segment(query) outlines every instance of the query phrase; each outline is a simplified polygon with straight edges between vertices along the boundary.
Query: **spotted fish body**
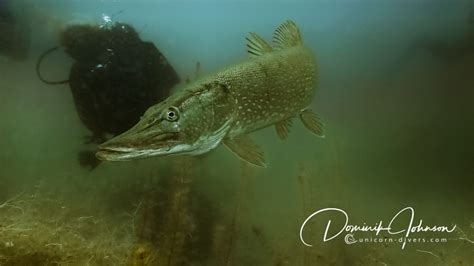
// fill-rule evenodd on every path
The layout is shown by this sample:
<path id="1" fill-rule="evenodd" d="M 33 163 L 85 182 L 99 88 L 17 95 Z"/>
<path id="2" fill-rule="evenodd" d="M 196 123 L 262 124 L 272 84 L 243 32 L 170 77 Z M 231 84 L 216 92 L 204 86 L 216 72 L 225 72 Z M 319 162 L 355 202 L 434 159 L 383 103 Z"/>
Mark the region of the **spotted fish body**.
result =
<path id="1" fill-rule="evenodd" d="M 235 101 L 236 111 L 236 120 L 229 133 L 229 137 L 233 138 L 239 135 L 252 132 L 292 117 L 310 104 L 314 95 L 316 82 L 316 66 L 311 52 L 302 45 L 264 54 L 258 57 L 226 69 L 216 75 L 215 80 L 226 85 Z"/>
<path id="2" fill-rule="evenodd" d="M 123 134 L 101 145 L 97 155 L 100 159 L 111 160 L 127 160 L 159 155 L 182 154 L 196 155 L 210 151 L 222 143 L 242 159 L 258 166 L 266 166 L 263 154 L 257 145 L 252 142 L 247 134 L 274 124 L 279 138 L 287 138 L 292 118 L 299 115 L 304 125 L 315 134 L 322 136 L 322 127 L 317 116 L 307 109 L 314 96 L 316 85 L 316 63 L 312 52 L 303 46 L 298 27 L 291 21 L 287 21 L 277 28 L 274 35 L 274 43 L 272 47 L 254 32 L 247 37 L 247 46 L 251 58 L 245 61 L 226 68 L 214 74 L 191 83 L 164 101 L 150 108 L 136 126 Z"/>

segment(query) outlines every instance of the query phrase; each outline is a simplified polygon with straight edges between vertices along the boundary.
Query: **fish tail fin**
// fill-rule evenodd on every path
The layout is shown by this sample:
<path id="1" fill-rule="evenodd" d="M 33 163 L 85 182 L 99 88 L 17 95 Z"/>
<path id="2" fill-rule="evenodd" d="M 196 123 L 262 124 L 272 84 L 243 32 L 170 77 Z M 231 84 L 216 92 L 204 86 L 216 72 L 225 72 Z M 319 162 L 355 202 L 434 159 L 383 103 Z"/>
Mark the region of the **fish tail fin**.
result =
<path id="1" fill-rule="evenodd" d="M 298 27 L 292 20 L 287 20 L 276 29 L 273 35 L 273 41 L 275 49 L 282 49 L 290 47 L 297 46 L 302 44 L 302 40 L 300 32 Z"/>

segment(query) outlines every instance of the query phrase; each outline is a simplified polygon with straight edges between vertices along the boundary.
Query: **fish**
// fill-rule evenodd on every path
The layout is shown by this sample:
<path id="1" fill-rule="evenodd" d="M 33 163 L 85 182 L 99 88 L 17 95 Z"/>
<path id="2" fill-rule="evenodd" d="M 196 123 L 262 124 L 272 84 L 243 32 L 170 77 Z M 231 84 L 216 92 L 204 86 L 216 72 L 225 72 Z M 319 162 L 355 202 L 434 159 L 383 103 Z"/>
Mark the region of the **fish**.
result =
<path id="1" fill-rule="evenodd" d="M 273 35 L 273 43 L 270 44 L 257 34 L 251 31 L 247 37 L 247 50 L 250 56 L 245 60 L 187 84 L 165 100 L 149 108 L 134 127 L 99 146 L 96 156 L 101 160 L 116 161 L 123 161 L 154 156 L 179 155 L 198 155 L 206 153 L 223 144 L 241 159 L 256 166 L 263 167 L 268 166 L 263 151 L 251 138 L 248 134 L 273 125 L 279 138 L 283 139 L 287 138 L 294 118 L 298 116 L 306 128 L 317 136 L 324 137 L 323 125 L 319 117 L 309 108 L 315 95 L 317 84 L 317 66 L 315 57 L 311 50 L 304 46 L 298 26 L 292 20 L 287 20 L 276 29 Z"/>

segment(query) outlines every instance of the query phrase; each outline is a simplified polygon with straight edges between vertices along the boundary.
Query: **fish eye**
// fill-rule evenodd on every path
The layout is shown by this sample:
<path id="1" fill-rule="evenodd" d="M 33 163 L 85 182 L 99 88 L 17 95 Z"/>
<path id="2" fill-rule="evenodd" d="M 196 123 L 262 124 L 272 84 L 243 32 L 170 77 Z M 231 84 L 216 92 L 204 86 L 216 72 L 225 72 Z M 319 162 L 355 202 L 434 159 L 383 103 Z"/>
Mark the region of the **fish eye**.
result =
<path id="1" fill-rule="evenodd" d="M 178 120 L 179 118 L 179 112 L 177 108 L 172 106 L 167 111 L 165 115 L 165 119 L 168 121 L 173 122 Z"/>

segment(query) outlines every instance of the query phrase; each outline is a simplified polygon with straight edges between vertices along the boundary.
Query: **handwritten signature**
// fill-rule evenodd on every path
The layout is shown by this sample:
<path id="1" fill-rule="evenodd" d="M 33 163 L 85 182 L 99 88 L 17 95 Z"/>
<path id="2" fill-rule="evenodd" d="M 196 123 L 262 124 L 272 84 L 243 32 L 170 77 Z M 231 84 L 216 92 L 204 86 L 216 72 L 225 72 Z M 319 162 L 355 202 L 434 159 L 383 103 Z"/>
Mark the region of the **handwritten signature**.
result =
<path id="1" fill-rule="evenodd" d="M 332 212 L 341 215 L 345 218 L 345 223 L 338 232 L 332 235 L 329 235 L 329 231 L 332 221 L 328 219 L 323 238 L 323 242 L 329 241 L 346 232 L 345 240 L 347 244 L 354 243 L 355 240 L 352 233 L 361 231 L 362 232 L 375 232 L 376 237 L 377 236 L 384 231 L 391 235 L 398 235 L 403 234 L 407 239 L 412 233 L 429 232 L 446 232 L 451 233 L 456 229 L 456 225 L 449 227 L 444 225 L 438 226 L 437 225 L 431 226 L 422 225 L 424 220 L 420 219 L 417 225 L 414 225 L 415 211 L 413 207 L 406 207 L 395 214 L 386 227 L 383 226 L 383 221 L 381 220 L 377 223 L 371 226 L 367 225 L 355 225 L 349 224 L 349 216 L 344 210 L 336 208 L 327 208 L 321 209 L 311 214 L 302 224 L 300 230 L 300 240 L 305 245 L 311 247 L 312 245 L 305 241 L 303 235 L 304 230 L 307 223 L 318 215 L 324 213 Z M 410 218 L 405 228 L 396 231 L 392 228 L 392 224 L 399 220 L 400 215 L 405 212 L 409 212 Z M 404 241 L 402 245 L 402 249 L 405 249 L 406 242 Z"/>

